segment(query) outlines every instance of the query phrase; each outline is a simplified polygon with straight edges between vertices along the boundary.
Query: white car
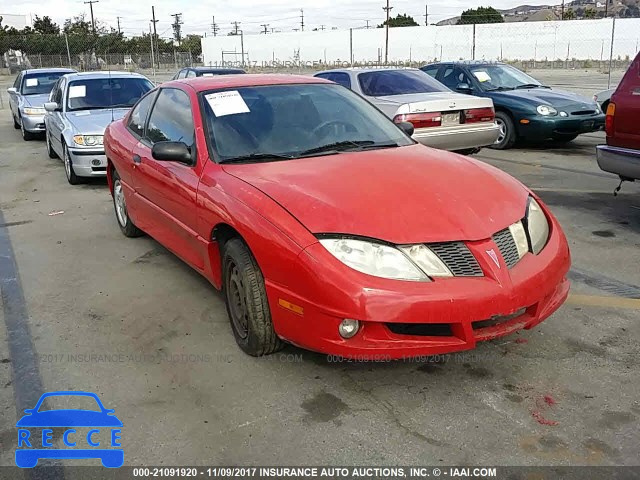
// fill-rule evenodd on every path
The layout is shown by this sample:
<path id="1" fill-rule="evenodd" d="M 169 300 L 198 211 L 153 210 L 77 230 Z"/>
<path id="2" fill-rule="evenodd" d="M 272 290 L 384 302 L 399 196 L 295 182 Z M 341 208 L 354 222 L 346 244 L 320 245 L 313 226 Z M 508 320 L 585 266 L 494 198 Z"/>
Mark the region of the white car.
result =
<path id="1" fill-rule="evenodd" d="M 593 100 L 599 104 L 603 112 L 606 113 L 610 100 L 611 96 L 612 96 L 616 89 L 609 89 L 598 93 L 593 96 Z"/>
<path id="2" fill-rule="evenodd" d="M 425 145 L 466 154 L 475 153 L 482 147 L 492 145 L 498 138 L 499 128 L 495 122 L 495 113 L 492 99 L 461 94 L 452 91 L 425 73 L 417 69 L 391 68 L 347 68 L 323 71 L 315 74 L 316 77 L 328 79 L 351 89 L 371 102 L 397 123 L 404 122 L 413 123 L 415 130 L 412 138 Z"/>

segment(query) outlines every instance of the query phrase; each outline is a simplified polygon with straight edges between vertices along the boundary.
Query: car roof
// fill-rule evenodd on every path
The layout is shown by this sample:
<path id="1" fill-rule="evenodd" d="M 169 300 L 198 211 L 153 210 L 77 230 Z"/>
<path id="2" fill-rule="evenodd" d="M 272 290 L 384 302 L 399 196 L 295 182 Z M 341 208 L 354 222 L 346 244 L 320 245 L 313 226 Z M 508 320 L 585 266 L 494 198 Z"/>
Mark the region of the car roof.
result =
<path id="1" fill-rule="evenodd" d="M 138 78 L 142 78 L 146 79 L 145 76 L 134 72 L 114 71 L 99 71 L 97 72 L 80 72 L 70 73 L 65 76 L 70 80 L 89 79 L 119 78 L 125 78 L 129 77 Z"/>
<path id="2" fill-rule="evenodd" d="M 381 67 L 351 67 L 331 69 L 318 72 L 315 75 L 326 73 L 343 72 L 365 73 L 368 72 L 393 71 L 419 71 L 419 69 L 410 67 L 379 66 Z"/>
<path id="3" fill-rule="evenodd" d="M 441 65 L 445 65 L 443 64 L 449 65 L 472 66 L 477 66 L 500 65 L 507 65 L 502 62 L 491 62 L 480 60 L 473 60 L 463 61 L 457 60 L 459 61 L 443 61 L 430 63 L 423 66 L 424 67 L 428 66 Z"/>
<path id="4" fill-rule="evenodd" d="M 43 73 L 75 73 L 76 71 L 72 69 L 66 68 L 41 68 L 37 69 L 27 69 L 22 71 L 22 73 L 26 74 Z"/>
<path id="5" fill-rule="evenodd" d="M 327 80 L 310 76 L 279 74 L 240 74 L 238 75 L 226 75 L 207 77 L 200 77 L 181 79 L 170 81 L 162 84 L 163 87 L 179 84 L 188 84 L 198 92 L 222 88 L 235 88 L 257 86 L 278 85 L 334 83 Z"/>
<path id="6" fill-rule="evenodd" d="M 199 67 L 187 67 L 182 70 L 186 69 L 191 70 L 198 72 L 244 72 L 244 70 L 240 68 L 213 67 L 197 66 Z"/>

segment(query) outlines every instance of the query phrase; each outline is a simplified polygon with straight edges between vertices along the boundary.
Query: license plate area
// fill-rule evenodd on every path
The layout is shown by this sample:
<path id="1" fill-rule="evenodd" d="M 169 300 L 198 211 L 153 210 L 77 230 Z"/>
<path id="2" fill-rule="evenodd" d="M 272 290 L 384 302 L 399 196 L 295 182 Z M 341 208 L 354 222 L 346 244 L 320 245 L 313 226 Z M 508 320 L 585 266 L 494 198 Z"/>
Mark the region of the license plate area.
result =
<path id="1" fill-rule="evenodd" d="M 441 126 L 452 126 L 460 124 L 461 116 L 459 111 L 454 112 L 443 112 L 441 115 Z"/>

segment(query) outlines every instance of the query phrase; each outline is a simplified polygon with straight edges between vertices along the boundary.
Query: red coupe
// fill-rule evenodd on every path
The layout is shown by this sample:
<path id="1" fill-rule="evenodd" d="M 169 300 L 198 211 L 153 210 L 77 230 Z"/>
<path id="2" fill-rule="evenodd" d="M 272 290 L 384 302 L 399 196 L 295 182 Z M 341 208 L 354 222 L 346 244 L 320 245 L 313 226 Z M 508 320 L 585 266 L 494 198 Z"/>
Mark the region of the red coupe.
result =
<path id="1" fill-rule="evenodd" d="M 150 235 L 206 277 L 217 288 L 222 289 L 236 342 L 246 353 L 257 356 L 272 353 L 288 342 L 308 349 L 358 359 L 393 359 L 468 350 L 479 342 L 533 327 L 552 314 L 567 298 L 570 251 L 560 225 L 540 199 L 514 178 L 483 162 L 422 146 L 411 139 L 412 124 L 395 124 L 365 100 L 346 88 L 318 78 L 270 75 L 233 75 L 166 82 L 141 99 L 126 117 L 109 125 L 104 140 L 109 163 L 108 175 L 117 221 L 125 236 Z"/>

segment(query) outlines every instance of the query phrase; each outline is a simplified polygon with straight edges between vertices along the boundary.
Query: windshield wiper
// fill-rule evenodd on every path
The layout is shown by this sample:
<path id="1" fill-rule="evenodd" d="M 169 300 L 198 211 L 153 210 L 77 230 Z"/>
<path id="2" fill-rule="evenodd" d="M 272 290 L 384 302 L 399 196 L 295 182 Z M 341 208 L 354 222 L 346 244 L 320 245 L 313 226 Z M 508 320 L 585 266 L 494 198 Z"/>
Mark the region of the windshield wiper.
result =
<path id="1" fill-rule="evenodd" d="M 335 142 L 303 151 L 298 154 L 299 157 L 311 155 L 318 153 L 329 152 L 335 151 L 336 153 L 340 151 L 347 151 L 355 149 L 362 150 L 366 149 L 385 148 L 397 147 L 399 145 L 394 142 L 382 142 L 378 143 L 371 140 L 347 140 L 345 141 Z"/>
<path id="2" fill-rule="evenodd" d="M 546 88 L 550 89 L 551 87 L 539 84 L 523 84 L 516 87 L 518 89 L 538 88 Z"/>
<path id="3" fill-rule="evenodd" d="M 514 90 L 514 87 L 509 87 L 502 86 L 498 87 L 485 90 L 487 91 L 499 91 L 510 90 Z"/>
<path id="4" fill-rule="evenodd" d="M 70 112 L 89 110 L 112 109 L 111 108 L 113 107 L 101 106 L 88 106 L 84 107 L 80 107 L 67 110 Z"/>
<path id="5" fill-rule="evenodd" d="M 236 163 L 250 162 L 259 161 L 269 161 L 288 160 L 296 158 L 295 156 L 282 154 L 266 153 L 254 153 L 246 155 L 231 158 L 220 161 L 221 164 Z"/>

